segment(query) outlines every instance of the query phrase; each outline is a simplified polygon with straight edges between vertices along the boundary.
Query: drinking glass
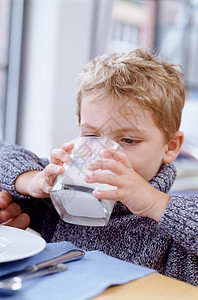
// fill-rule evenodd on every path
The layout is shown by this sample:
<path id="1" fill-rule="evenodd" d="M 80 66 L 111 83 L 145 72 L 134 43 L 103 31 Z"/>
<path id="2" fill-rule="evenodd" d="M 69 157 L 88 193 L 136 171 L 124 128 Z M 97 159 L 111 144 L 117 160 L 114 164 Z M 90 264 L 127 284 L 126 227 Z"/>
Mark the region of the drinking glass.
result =
<path id="1" fill-rule="evenodd" d="M 65 172 L 57 177 L 57 178 L 50 194 L 53 204 L 59 214 L 64 221 L 74 224 L 92 226 L 102 226 L 107 225 L 115 203 L 116 202 L 112 200 L 98 199 L 93 196 L 92 193 L 95 189 L 102 190 L 112 190 L 117 188 L 108 184 L 94 183 L 87 183 L 84 179 L 85 175 L 89 175 L 91 172 L 87 168 L 89 164 L 96 160 L 104 160 L 101 155 L 101 150 L 106 149 L 121 149 L 121 146 L 112 140 L 107 138 L 97 137 L 78 137 L 73 141 L 74 145 L 69 163 L 64 163 Z M 101 170 L 101 169 L 94 172 L 111 173 L 109 170 Z"/>

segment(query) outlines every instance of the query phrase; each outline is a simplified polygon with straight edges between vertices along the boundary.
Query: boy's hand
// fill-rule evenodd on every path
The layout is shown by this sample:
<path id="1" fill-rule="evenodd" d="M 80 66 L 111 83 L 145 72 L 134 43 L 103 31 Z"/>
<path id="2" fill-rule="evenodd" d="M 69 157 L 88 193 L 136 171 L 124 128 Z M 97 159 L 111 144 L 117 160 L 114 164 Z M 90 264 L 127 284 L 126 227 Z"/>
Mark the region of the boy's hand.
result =
<path id="1" fill-rule="evenodd" d="M 52 150 L 52 152 L 50 156 L 50 162 L 53 164 L 62 166 L 65 162 L 66 164 L 70 159 L 70 155 L 72 150 L 74 146 L 74 143 L 70 144 L 64 143 L 60 148 Z"/>
<path id="2" fill-rule="evenodd" d="M 104 191 L 100 190 L 95 190 L 93 193 L 94 196 L 99 199 L 103 199 L 119 201 L 126 205 L 134 214 L 145 217 L 149 217 L 157 221 L 159 221 L 165 210 L 168 204 L 170 198 L 168 195 L 161 192 L 157 190 L 153 187 L 139 175 L 134 171 L 125 153 L 117 150 L 110 149 L 110 150 L 102 152 L 103 160 L 93 162 L 88 170 L 95 171 L 99 169 L 105 170 L 109 170 L 114 174 L 92 172 L 92 175 L 86 176 L 85 180 L 90 183 L 102 183 L 117 187 L 117 190 L 110 190 Z"/>
<path id="3" fill-rule="evenodd" d="M 22 194 L 31 196 L 37 198 L 42 198 L 49 197 L 49 194 L 58 175 L 61 175 L 65 170 L 62 165 L 69 160 L 69 154 L 73 148 L 73 144 L 64 144 L 60 149 L 56 149 L 52 151 L 50 159 L 50 164 L 46 166 L 46 168 L 42 171 L 37 171 L 35 170 L 26 172 L 20 175 L 17 179 L 15 183 L 15 187 L 18 192 Z"/>
<path id="4" fill-rule="evenodd" d="M 13 202 L 12 201 L 12 196 L 6 191 L 1 191 L 0 194 L 0 224 L 15 227 L 25 229 L 29 226 L 30 222 L 30 219 L 28 215 L 24 213 L 21 213 L 21 209 L 19 205 Z"/>

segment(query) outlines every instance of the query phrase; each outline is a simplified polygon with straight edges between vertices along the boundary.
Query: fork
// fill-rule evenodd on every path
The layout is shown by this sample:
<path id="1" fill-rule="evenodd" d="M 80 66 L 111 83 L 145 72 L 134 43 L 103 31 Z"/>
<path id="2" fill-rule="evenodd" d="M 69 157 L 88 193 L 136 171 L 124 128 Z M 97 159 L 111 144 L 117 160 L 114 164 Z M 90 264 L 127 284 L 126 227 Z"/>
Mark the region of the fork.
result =
<path id="1" fill-rule="evenodd" d="M 36 277 L 38 277 L 55 273 L 60 272 L 67 270 L 67 265 L 63 263 L 59 263 L 61 264 L 56 264 L 52 266 L 50 266 L 35 272 L 26 273 L 22 274 L 19 276 L 15 276 L 0 282 L 0 293 L 8 294 L 14 292 L 18 291 L 21 289 L 22 285 L 22 281 L 28 279 Z"/>

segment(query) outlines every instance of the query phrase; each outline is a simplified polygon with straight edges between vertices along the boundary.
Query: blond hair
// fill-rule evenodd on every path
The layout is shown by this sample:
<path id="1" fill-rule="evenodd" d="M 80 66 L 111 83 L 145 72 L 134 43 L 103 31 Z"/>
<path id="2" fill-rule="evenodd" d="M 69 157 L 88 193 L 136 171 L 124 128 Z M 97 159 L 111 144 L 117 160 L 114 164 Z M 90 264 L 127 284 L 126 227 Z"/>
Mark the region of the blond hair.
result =
<path id="1" fill-rule="evenodd" d="M 167 139 L 170 139 L 171 134 L 178 130 L 180 125 L 182 111 L 185 99 L 184 74 L 175 68 L 180 66 L 162 61 L 158 56 L 153 55 L 142 49 L 137 49 L 129 52 L 120 54 L 116 53 L 104 55 L 96 58 L 85 66 L 84 71 L 81 75 L 81 82 L 78 94 L 77 103 L 77 112 L 80 124 L 81 104 L 83 97 L 92 94 L 97 95 L 97 99 L 101 99 L 105 96 L 110 96 L 113 101 L 124 101 L 136 100 L 138 104 L 153 111 L 153 118 L 156 124 L 164 134 Z"/>

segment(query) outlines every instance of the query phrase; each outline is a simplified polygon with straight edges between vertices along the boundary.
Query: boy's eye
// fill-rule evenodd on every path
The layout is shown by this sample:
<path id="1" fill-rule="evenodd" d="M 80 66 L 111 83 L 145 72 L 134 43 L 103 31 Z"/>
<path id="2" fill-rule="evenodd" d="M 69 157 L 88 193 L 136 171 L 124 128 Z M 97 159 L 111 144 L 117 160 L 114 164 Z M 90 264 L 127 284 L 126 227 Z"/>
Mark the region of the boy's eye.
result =
<path id="1" fill-rule="evenodd" d="M 86 137 L 99 137 L 99 135 L 95 134 L 84 134 L 81 136 Z"/>
<path id="2" fill-rule="evenodd" d="M 126 138 L 121 138 L 119 141 L 120 144 L 125 145 L 132 145 L 136 144 L 140 142 L 140 140 L 128 137 L 124 137 Z"/>

